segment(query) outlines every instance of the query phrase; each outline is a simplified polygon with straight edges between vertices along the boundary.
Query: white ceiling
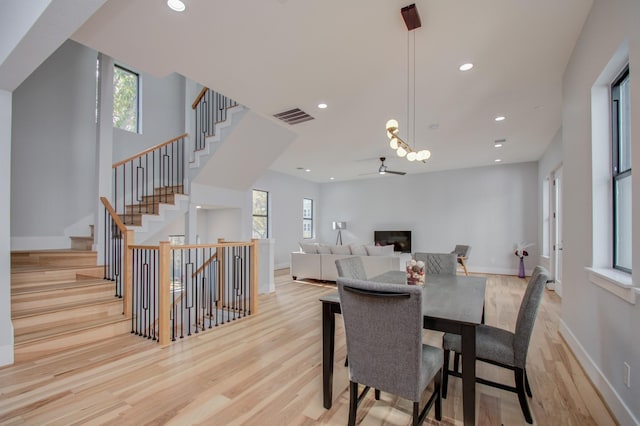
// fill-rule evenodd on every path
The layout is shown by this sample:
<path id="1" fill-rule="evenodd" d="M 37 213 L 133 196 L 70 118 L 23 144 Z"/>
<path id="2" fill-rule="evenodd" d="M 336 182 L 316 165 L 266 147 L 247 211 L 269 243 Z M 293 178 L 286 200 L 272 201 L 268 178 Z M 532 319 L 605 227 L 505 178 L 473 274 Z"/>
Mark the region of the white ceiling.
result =
<path id="1" fill-rule="evenodd" d="M 160 76 L 176 72 L 219 91 L 267 117 L 298 106 L 316 119 L 293 126 L 282 124 L 298 134 L 296 139 L 274 162 L 270 169 L 319 182 L 360 178 L 379 169 L 378 156 L 387 156 L 389 169 L 412 173 L 490 165 L 499 157 L 503 164 L 538 160 L 561 125 L 561 79 L 570 54 L 592 4 L 592 0 L 416 0 L 423 26 L 415 31 L 416 71 L 415 104 L 415 148 L 432 150 L 432 157 L 425 165 L 397 158 L 388 145 L 384 124 L 391 117 L 400 122 L 400 137 L 413 144 L 407 121 L 408 85 L 407 81 L 409 36 L 399 10 L 411 1 L 383 0 L 185 0 L 187 11 L 178 14 L 167 8 L 164 0 L 109 0 L 72 38 L 143 71 Z M 459 72 L 458 65 L 472 61 L 476 66 L 467 73 Z M 504 147 L 496 150 L 492 145 L 495 139 L 507 139 Z M 508 117 L 500 123 L 493 121 L 498 114 Z M 318 102 L 327 102 L 328 109 L 317 109 Z M 297 167 L 312 169 L 308 173 Z"/>

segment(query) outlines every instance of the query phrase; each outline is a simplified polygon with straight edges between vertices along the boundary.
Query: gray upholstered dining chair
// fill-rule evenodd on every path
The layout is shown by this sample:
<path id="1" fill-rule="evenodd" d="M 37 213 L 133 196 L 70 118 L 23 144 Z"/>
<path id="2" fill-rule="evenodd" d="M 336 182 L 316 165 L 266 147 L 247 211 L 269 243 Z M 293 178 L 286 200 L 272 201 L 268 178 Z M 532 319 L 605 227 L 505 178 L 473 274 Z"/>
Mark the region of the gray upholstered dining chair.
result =
<path id="1" fill-rule="evenodd" d="M 338 274 L 339 277 L 352 278 L 357 279 L 366 280 L 367 278 L 364 266 L 361 257 L 349 257 L 347 258 L 339 259 L 335 260 L 335 262 Z"/>
<path id="2" fill-rule="evenodd" d="M 468 275 L 468 271 L 466 266 L 466 262 L 469 256 L 470 251 L 472 246 L 466 245 L 456 245 L 454 249 L 451 253 L 457 254 L 457 261 L 462 267 L 464 271 L 465 275 Z"/>
<path id="3" fill-rule="evenodd" d="M 375 389 L 375 399 L 379 400 L 381 391 L 388 392 L 413 402 L 413 425 L 421 424 L 435 402 L 435 418 L 441 421 L 441 381 L 443 357 L 442 349 L 422 344 L 422 298 L 423 292 L 421 287 L 384 283 L 338 277 L 337 281 L 346 336 L 349 363 L 350 396 L 349 425 L 355 425 L 358 404 L 364 398 L 371 386 Z M 419 409 L 422 393 L 433 380 L 434 391 L 421 412 Z M 360 384 L 366 386 L 359 395 Z"/>
<path id="4" fill-rule="evenodd" d="M 526 421 L 531 424 L 532 418 L 526 396 L 532 397 L 526 370 L 526 361 L 529 344 L 538 310 L 546 283 L 549 277 L 548 272 L 543 267 L 537 267 L 529 281 L 519 309 L 514 332 L 483 324 L 478 326 L 476 330 L 476 359 L 514 371 L 515 387 L 476 377 L 476 382 L 517 393 L 520 405 Z M 454 351 L 457 358 L 461 351 L 461 337 L 455 334 L 445 333 L 443 337 L 444 361 L 443 386 L 443 398 L 446 398 L 449 375 L 460 377 L 457 367 L 452 370 L 448 369 L 450 351 Z"/>
<path id="5" fill-rule="evenodd" d="M 455 275 L 457 266 L 457 256 L 452 253 L 426 253 L 416 252 L 414 255 L 414 259 L 418 261 L 422 260 L 425 264 L 425 275 Z"/>

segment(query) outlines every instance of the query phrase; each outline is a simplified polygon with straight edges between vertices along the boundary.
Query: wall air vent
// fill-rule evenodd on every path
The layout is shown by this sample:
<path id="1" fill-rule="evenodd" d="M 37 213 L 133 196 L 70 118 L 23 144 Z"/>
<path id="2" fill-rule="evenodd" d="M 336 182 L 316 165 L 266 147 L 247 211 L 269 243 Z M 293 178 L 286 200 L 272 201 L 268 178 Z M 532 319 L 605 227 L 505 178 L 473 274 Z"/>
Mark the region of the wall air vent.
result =
<path id="1" fill-rule="evenodd" d="M 315 118 L 298 108 L 293 109 L 276 114 L 273 116 L 283 121 L 288 124 L 293 125 L 314 119 Z"/>

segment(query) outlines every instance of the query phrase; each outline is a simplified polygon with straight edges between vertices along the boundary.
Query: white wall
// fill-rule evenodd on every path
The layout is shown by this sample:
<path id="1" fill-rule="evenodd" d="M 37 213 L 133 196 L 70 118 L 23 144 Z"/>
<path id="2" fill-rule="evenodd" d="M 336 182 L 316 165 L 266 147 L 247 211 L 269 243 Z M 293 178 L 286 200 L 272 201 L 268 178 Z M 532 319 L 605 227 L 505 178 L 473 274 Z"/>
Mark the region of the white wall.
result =
<path id="1" fill-rule="evenodd" d="M 269 191 L 270 203 L 271 232 L 270 236 L 275 242 L 274 247 L 275 251 L 274 258 L 275 268 L 281 268 L 290 266 L 290 253 L 299 249 L 299 242 L 303 240 L 302 235 L 302 216 L 303 198 L 309 198 L 314 200 L 314 211 L 316 234 L 321 232 L 319 219 L 323 210 L 327 205 L 321 198 L 320 184 L 297 178 L 280 173 L 269 171 L 254 183 L 253 189 Z"/>
<path id="2" fill-rule="evenodd" d="M 632 164 L 636 169 L 640 163 L 640 50 L 640 3 L 636 0 L 596 0 L 573 52 L 563 78 L 563 143 L 564 209 L 563 296 L 561 332 L 621 424 L 637 424 L 640 419 L 640 334 L 637 329 L 640 324 L 640 305 L 632 304 L 591 283 L 585 268 L 591 266 L 593 249 L 591 156 L 592 124 L 591 89 L 620 46 L 629 40 L 629 54 L 631 89 Z M 640 173 L 633 173 L 632 216 L 635 222 L 633 232 L 633 265 L 635 286 L 639 282 L 637 275 L 640 270 L 640 227 L 635 219 L 640 218 Z M 625 361 L 631 365 L 631 389 L 623 384 L 623 365 Z"/>
<path id="3" fill-rule="evenodd" d="M 10 263 L 10 212 L 7 206 L 11 205 L 11 196 L 10 192 L 11 186 L 11 127 L 12 93 L 0 89 L 0 202 L 4 207 L 0 209 L 0 366 L 13 363 L 13 329 L 11 319 L 11 294 Z"/>
<path id="4" fill-rule="evenodd" d="M 539 241 L 541 246 L 543 243 L 543 222 L 542 210 L 543 202 L 542 198 L 543 194 L 543 185 L 549 184 L 546 180 L 550 175 L 562 165 L 563 152 L 562 151 L 562 131 L 560 128 L 538 162 L 538 190 L 540 213 L 538 217 Z M 539 247 L 540 258 L 539 264 L 551 271 L 551 258 L 548 256 L 542 256 L 542 247 Z M 550 190 L 548 196 L 554 196 Z M 550 256 L 553 255 L 553 251 L 549 251 Z"/>
<path id="5" fill-rule="evenodd" d="M 516 274 L 519 260 L 513 253 L 518 242 L 525 241 L 534 243 L 526 267 L 530 271 L 538 258 L 538 210 L 537 163 L 520 163 L 404 176 L 386 175 L 371 179 L 323 184 L 321 196 L 322 209 L 317 226 L 320 240 L 334 244 L 337 233 L 330 228 L 333 220 L 347 221 L 347 229 L 342 232 L 343 244 L 354 242 L 372 243 L 374 230 L 412 230 L 412 252 L 449 252 L 458 244 L 468 244 L 472 247 L 468 264 L 471 271 Z"/>
<path id="6" fill-rule="evenodd" d="M 11 171 L 12 175 L 11 232 L 12 249 L 69 247 L 70 241 L 64 237 L 64 229 L 75 222 L 93 213 L 96 199 L 95 147 L 96 133 L 95 118 L 96 64 L 97 52 L 68 40 L 19 86 L 13 94 Z"/>
<path id="7" fill-rule="evenodd" d="M 221 238 L 227 241 L 238 241 L 242 240 L 241 236 L 243 226 L 241 220 L 243 211 L 239 208 L 218 208 L 214 209 L 198 209 L 198 221 L 197 234 L 200 239 L 200 244 L 214 244 Z"/>

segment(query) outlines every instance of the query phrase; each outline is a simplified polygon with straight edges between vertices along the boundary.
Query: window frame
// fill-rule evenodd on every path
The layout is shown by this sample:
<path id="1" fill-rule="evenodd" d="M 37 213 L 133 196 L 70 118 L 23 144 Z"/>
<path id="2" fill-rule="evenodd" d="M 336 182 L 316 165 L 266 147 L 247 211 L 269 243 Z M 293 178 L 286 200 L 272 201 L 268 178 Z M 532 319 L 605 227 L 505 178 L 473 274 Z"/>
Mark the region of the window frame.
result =
<path id="1" fill-rule="evenodd" d="M 302 229 L 302 239 L 314 239 L 314 203 L 313 199 L 304 197 L 303 200 Z M 305 202 L 310 202 L 309 216 L 306 213 Z M 309 226 L 308 235 L 310 236 L 305 236 L 307 231 L 305 229 L 306 224 L 310 225 Z"/>
<path id="2" fill-rule="evenodd" d="M 270 238 L 270 233 L 271 233 L 269 221 L 270 197 L 269 191 L 256 189 L 252 189 L 252 238 L 259 238 L 261 237 L 256 237 L 255 226 L 255 218 L 264 218 L 265 224 L 265 236 L 261 238 Z M 255 207 L 255 201 L 254 203 L 256 193 L 264 193 L 266 196 L 266 201 L 265 214 L 256 214 Z"/>
<path id="3" fill-rule="evenodd" d="M 611 174 L 612 196 L 612 268 L 631 274 L 632 270 L 624 266 L 618 264 L 619 247 L 618 216 L 620 208 L 618 196 L 618 184 L 625 179 L 631 179 L 632 171 L 632 166 L 629 158 L 629 168 L 624 170 L 620 170 L 621 164 L 621 147 L 624 142 L 621 138 L 622 133 L 620 126 L 620 87 L 625 81 L 629 83 L 629 66 L 627 64 L 621 73 L 614 79 L 610 89 L 611 91 L 610 101 L 611 111 Z M 626 233 L 630 235 L 631 229 Z"/>
<path id="4" fill-rule="evenodd" d="M 114 77 L 115 79 L 116 69 L 120 69 L 120 70 L 132 75 L 136 77 L 136 94 L 135 111 L 136 121 L 135 126 L 135 130 L 130 130 L 119 126 L 118 127 L 114 121 L 113 127 L 125 131 L 132 133 L 138 134 L 142 134 L 141 100 L 141 77 L 139 73 L 125 66 L 115 63 L 114 64 Z M 113 83 L 114 97 L 114 104 L 115 102 L 115 82 Z"/>

